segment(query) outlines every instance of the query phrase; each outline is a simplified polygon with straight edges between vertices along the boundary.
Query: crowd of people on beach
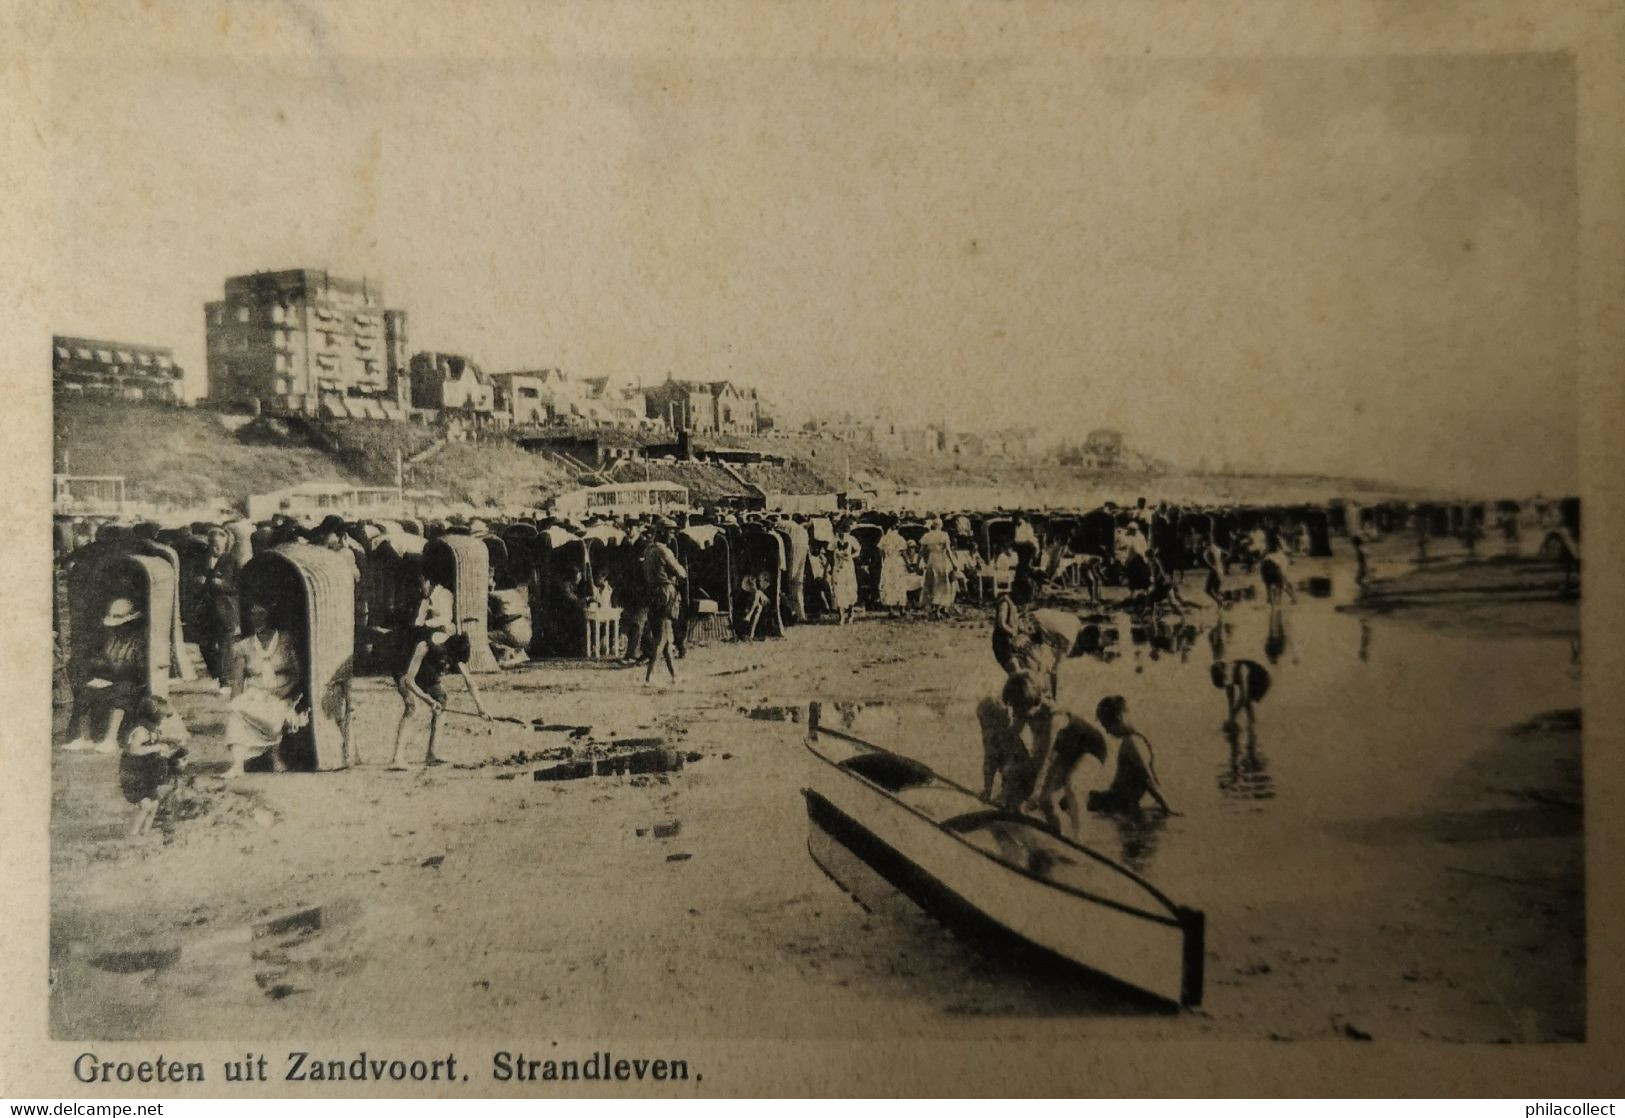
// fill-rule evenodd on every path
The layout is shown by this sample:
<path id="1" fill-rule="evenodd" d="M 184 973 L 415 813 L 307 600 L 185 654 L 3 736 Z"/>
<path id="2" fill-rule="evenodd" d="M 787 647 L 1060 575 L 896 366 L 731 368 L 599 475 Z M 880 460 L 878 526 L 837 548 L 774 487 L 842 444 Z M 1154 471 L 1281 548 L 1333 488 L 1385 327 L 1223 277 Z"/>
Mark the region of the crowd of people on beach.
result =
<path id="1" fill-rule="evenodd" d="M 652 513 L 627 517 L 414 520 L 274 517 L 177 526 L 65 517 L 56 521 L 58 694 L 70 709 L 64 750 L 122 754 L 126 795 L 149 827 L 157 788 L 185 762 L 188 733 L 153 679 L 187 676 L 189 648 L 196 647 L 202 672 L 226 701 L 227 778 L 298 762 L 287 745 L 309 727 L 317 706 L 309 671 L 322 604 L 263 567 L 267 553 L 294 554 L 311 586 L 330 577 L 349 582 L 354 616 L 343 620 L 345 671 L 391 677 L 402 705 L 388 764 L 403 769 L 419 711 L 429 712 L 423 765 L 437 764 L 437 735 L 453 675 L 471 697 L 471 717 L 490 718 L 475 678 L 479 670 L 520 669 L 533 658 L 594 656 L 642 669 L 642 683 L 679 680 L 679 662 L 702 641 L 778 639 L 799 623 L 850 624 L 863 615 L 938 619 L 991 604 L 993 651 L 1008 682 L 980 711 L 988 788 L 1000 778 L 999 803 L 1056 820 L 1059 807 L 1076 823 L 1080 803 L 1104 811 L 1136 810 L 1145 796 L 1167 811 L 1149 742 L 1130 722 L 1124 696 L 1103 696 L 1091 721 L 1059 701 L 1058 667 L 1069 656 L 1103 653 L 1115 636 L 1100 608 L 1111 585 L 1116 607 L 1152 624 L 1200 608 L 1187 589 L 1188 574 L 1202 578 L 1202 598 L 1223 610 L 1229 570 L 1255 571 L 1273 613 L 1297 594 L 1287 570 L 1296 555 L 1329 553 L 1333 520 L 1327 508 L 1181 508 L 1141 501 L 1078 513 L 890 514 Z M 1227 694 L 1230 725 L 1246 716 L 1267 687 L 1268 671 L 1253 661 L 1224 661 L 1215 642 L 1214 683 Z M 1081 801 L 1070 789 L 1083 757 L 1111 761 L 1108 785 Z M 1064 589 L 1090 612 L 1031 607 L 1038 592 Z M 1360 581 L 1365 577 L 1364 550 L 1355 542 Z"/>

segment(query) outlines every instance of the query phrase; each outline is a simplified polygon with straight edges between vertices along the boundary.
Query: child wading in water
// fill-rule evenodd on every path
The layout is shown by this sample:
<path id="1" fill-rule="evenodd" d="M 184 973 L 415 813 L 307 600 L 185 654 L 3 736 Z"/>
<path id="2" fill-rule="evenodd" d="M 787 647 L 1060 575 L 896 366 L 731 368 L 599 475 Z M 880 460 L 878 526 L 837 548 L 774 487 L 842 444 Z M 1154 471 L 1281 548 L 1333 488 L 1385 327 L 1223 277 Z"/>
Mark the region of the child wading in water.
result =
<path id="1" fill-rule="evenodd" d="M 1179 815 L 1168 803 L 1155 773 L 1154 760 L 1149 741 L 1128 722 L 1126 700 L 1120 695 L 1103 698 L 1097 706 L 1096 716 L 1108 734 L 1118 739 L 1117 763 L 1113 780 L 1105 790 L 1090 792 L 1087 806 L 1090 811 L 1136 815 L 1140 810 L 1141 799 L 1148 794 L 1167 815 Z"/>
<path id="2" fill-rule="evenodd" d="M 136 808 L 129 830 L 130 837 L 139 836 L 150 829 L 160 808 L 172 794 L 187 751 L 183 746 L 190 736 L 184 722 L 162 697 L 150 696 L 143 699 L 136 712 L 136 724 L 127 734 L 119 766 L 120 786 L 126 800 Z"/>
<path id="3" fill-rule="evenodd" d="M 1225 691 L 1227 700 L 1227 719 L 1222 728 L 1228 730 L 1239 728 L 1239 715 L 1246 713 L 1248 731 L 1253 731 L 1255 719 L 1254 704 L 1264 697 L 1270 685 L 1270 674 L 1264 666 L 1252 660 L 1239 660 L 1228 662 L 1220 660 L 1211 665 L 1210 674 L 1213 685 Z"/>
<path id="4" fill-rule="evenodd" d="M 1057 705 L 1047 696 L 1045 684 L 1030 672 L 1020 671 L 1009 676 L 1002 694 L 1003 701 L 1013 713 L 1017 732 L 1023 727 L 1030 732 L 1033 748 L 1029 771 L 1039 789 L 1023 805 L 1027 810 L 1037 809 L 1050 826 L 1058 829 L 1057 802 L 1067 811 L 1074 836 L 1079 831 L 1079 807 L 1077 795 L 1070 783 L 1085 754 L 1104 764 L 1106 757 L 1106 743 L 1100 731 L 1079 716 Z"/>
<path id="5" fill-rule="evenodd" d="M 1010 811 L 1017 810 L 1031 792 L 1032 776 L 1030 756 L 1020 737 L 1022 724 L 1001 697 L 988 696 L 980 702 L 976 712 L 983 745 L 983 782 L 980 798 Z M 992 797 L 995 777 L 1000 780 L 1001 793 L 997 801 Z"/>

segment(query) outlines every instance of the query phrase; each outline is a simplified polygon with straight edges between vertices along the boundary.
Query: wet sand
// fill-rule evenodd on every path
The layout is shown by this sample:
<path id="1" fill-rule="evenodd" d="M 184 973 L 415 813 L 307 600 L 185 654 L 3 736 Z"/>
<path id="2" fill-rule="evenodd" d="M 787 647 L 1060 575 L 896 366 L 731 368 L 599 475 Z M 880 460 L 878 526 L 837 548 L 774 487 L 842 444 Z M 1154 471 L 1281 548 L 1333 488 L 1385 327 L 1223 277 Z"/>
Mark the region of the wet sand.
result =
<path id="1" fill-rule="evenodd" d="M 1191 614 L 1196 631 L 1135 642 L 1125 618 L 1117 657 L 1066 661 L 1060 699 L 1087 714 L 1105 693 L 1125 694 L 1181 817 L 1134 826 L 1087 818 L 1083 839 L 1137 867 L 1175 900 L 1207 911 L 1207 988 L 1202 1008 L 1173 1014 L 1097 983 L 1033 972 L 977 952 L 901 899 L 865 910 L 835 886 L 807 856 L 802 725 L 780 720 L 815 698 L 851 729 L 974 787 L 981 782 L 973 703 L 999 686 L 986 612 L 967 608 L 955 623 L 879 620 L 793 628 L 784 641 L 693 647 L 677 686 L 643 686 L 641 670 L 550 663 L 480 680 L 493 712 L 593 728 L 589 736 L 446 718 L 441 769 L 385 772 L 399 702 L 384 680 L 357 681 L 354 731 L 366 764 L 342 773 L 219 780 L 221 699 L 199 691 L 176 697 L 194 732 L 194 779 L 171 835 L 126 840 L 114 757 L 55 753 L 52 824 L 52 1033 L 60 1038 L 411 1036 L 1032 1037 L 1541 1041 L 1584 1038 L 1584 921 L 1578 670 L 1566 635 L 1519 625 L 1517 602 L 1498 605 L 1504 625 L 1461 630 L 1351 611 L 1350 570 L 1319 561 L 1299 563 L 1293 577 L 1331 576 L 1331 598 L 1300 597 L 1274 624 L 1260 597 L 1227 609 L 1217 642 L 1211 606 Z M 530 772 L 553 762 L 503 760 L 661 734 L 690 759 L 679 773 L 537 783 Z M 1216 652 L 1269 664 L 1274 679 L 1251 742 L 1223 731 L 1224 700 L 1206 678 Z"/>

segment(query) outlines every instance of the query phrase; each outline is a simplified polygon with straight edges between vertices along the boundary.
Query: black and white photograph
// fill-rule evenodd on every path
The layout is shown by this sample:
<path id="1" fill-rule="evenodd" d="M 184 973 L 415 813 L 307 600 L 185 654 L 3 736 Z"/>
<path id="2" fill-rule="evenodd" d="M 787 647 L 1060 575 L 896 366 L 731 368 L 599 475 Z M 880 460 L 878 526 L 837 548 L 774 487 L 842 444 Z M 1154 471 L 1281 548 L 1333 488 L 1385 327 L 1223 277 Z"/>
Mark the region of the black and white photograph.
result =
<path id="1" fill-rule="evenodd" d="M 768 9 L 715 35 L 692 7 L 425 5 L 426 34 L 371 48 L 356 8 L 157 4 L 128 10 L 31 70 L 46 201 L 30 363 L 11 372 L 49 413 L 50 504 L 12 520 L 40 560 L 7 572 L 49 599 L 49 689 L 24 694 L 39 833 L 42 950 L 11 960 L 49 1051 L 32 1073 L 61 1088 L 147 1090 L 120 1070 L 164 1048 L 166 1091 L 305 1091 L 738 1093 L 704 1046 L 739 1042 L 1027 1052 L 1040 1077 L 1024 1086 L 990 1066 L 907 1073 L 908 1091 L 1089 1094 L 1089 1076 L 1033 1054 L 1136 1044 L 1165 1066 L 1200 1042 L 1265 1053 L 1584 1051 L 1598 1040 L 1595 848 L 1597 751 L 1581 689 L 1619 634 L 1581 621 L 1595 573 L 1582 563 L 1598 481 L 1583 437 L 1619 380 L 1590 333 L 1586 230 L 1601 206 L 1583 161 L 1597 143 L 1576 19 L 1482 44 L 1406 7 L 1358 4 L 1288 44 L 1213 11 L 1146 25 L 1084 5 Z M 847 1093 L 857 1082 L 759 1067 L 752 1090 Z M 19 17 L 35 36 L 60 31 L 45 4 Z M 1143 1067 L 1114 1090 L 1161 1092 Z M 43 454 L 10 467 L 43 484 Z"/>

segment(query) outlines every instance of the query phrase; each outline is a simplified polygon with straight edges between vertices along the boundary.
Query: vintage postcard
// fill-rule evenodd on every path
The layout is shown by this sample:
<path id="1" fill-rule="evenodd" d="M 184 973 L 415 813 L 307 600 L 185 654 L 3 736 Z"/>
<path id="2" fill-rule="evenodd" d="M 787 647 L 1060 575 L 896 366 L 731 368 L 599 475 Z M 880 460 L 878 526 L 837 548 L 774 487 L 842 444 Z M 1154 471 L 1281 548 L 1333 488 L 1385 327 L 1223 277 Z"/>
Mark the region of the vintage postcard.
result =
<path id="1" fill-rule="evenodd" d="M 1620 699 L 1618 554 L 1622 377 L 1621 13 L 1584 3 L 621 5 L 147 3 L 16 6 L 1 68 L 18 255 L 10 264 L 10 594 L 1 1093 L 15 1098 L 845 1094 L 1619 1094 Z"/>

